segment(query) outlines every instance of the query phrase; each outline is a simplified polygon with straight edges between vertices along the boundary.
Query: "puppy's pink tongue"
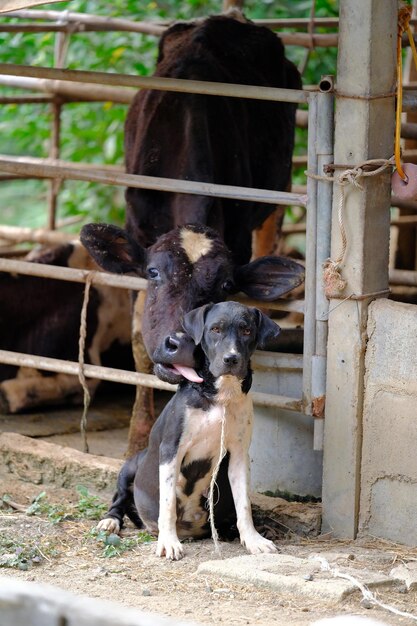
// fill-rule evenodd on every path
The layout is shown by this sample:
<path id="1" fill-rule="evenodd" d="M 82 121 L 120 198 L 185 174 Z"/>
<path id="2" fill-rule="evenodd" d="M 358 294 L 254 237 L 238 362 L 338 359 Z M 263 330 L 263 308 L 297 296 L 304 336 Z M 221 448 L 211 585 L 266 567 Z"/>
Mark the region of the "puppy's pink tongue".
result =
<path id="1" fill-rule="evenodd" d="M 192 368 L 178 364 L 173 364 L 173 368 L 185 378 L 190 381 L 199 383 L 203 382 L 204 379 L 198 376 L 197 372 Z"/>

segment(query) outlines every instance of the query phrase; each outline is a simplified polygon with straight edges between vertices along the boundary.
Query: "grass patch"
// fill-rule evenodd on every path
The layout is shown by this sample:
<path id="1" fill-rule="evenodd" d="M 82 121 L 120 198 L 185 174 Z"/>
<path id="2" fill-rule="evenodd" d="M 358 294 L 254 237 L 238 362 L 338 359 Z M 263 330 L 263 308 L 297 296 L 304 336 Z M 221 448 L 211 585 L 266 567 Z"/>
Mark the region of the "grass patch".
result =
<path id="1" fill-rule="evenodd" d="M 309 495 L 305 496 L 301 496 L 285 491 L 276 490 L 275 492 L 270 491 L 266 491 L 261 493 L 266 496 L 273 497 L 281 498 L 289 502 L 310 503 L 320 503 L 322 498 Z"/>
<path id="2" fill-rule="evenodd" d="M 93 527 L 88 533 L 87 537 L 96 541 L 100 548 L 100 556 L 103 558 L 111 558 L 120 556 L 124 553 L 135 549 L 142 545 L 155 541 L 154 537 L 145 531 L 139 531 L 135 537 L 127 537 L 123 538 L 115 534 L 108 534 L 104 531 L 99 531 Z"/>
<path id="3" fill-rule="evenodd" d="M 46 560 L 50 560 L 51 557 L 55 557 L 58 553 L 54 547 L 49 544 L 47 545 L 36 540 L 25 541 L 17 540 L 9 536 L 2 535 L 0 538 L 0 568 L 14 568 L 26 571 L 31 567 L 39 565 Z"/>
<path id="4" fill-rule="evenodd" d="M 76 487 L 79 497 L 78 502 L 74 505 L 69 505 L 68 503 L 52 504 L 48 502 L 46 492 L 41 492 L 33 501 L 26 511 L 26 515 L 39 515 L 48 517 L 52 524 L 56 524 L 68 520 L 99 520 L 107 510 L 107 506 L 96 496 L 89 493 L 86 487 L 80 485 Z M 7 502 L 3 496 L 3 501 Z"/>

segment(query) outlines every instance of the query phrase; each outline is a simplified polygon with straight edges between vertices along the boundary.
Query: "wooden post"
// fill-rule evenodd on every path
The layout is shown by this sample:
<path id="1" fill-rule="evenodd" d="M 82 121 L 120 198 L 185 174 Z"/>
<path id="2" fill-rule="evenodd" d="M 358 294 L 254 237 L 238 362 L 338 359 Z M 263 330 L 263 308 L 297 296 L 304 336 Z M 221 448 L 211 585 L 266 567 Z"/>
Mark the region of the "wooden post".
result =
<path id="1" fill-rule="evenodd" d="M 58 159 L 60 155 L 61 116 L 62 105 L 62 101 L 59 97 L 55 97 L 51 105 L 52 119 L 51 134 L 49 156 L 52 159 Z M 60 179 L 53 179 L 49 181 L 48 196 L 48 212 L 47 229 L 54 230 L 56 226 L 56 214 L 59 192 L 62 182 Z M 65 63 L 65 58 L 68 47 L 69 39 L 69 34 L 60 32 L 56 34 L 54 57 L 54 65 L 58 68 L 63 68 Z"/>
<path id="2" fill-rule="evenodd" d="M 355 165 L 369 159 L 391 157 L 393 152 L 394 122 L 394 94 L 396 79 L 397 0 L 341 0 L 337 81 L 336 90 L 335 147 L 335 163 Z M 324 447 L 323 503 L 323 531 L 331 530 L 338 536 L 353 538 L 357 531 L 360 483 L 364 373 L 364 357 L 366 346 L 367 311 L 371 298 L 356 301 L 336 299 L 330 300 L 327 383 Z M 360 180 L 364 190 L 348 187 L 343 215 L 348 239 L 346 254 L 342 266 L 342 276 L 348 282 L 341 298 L 352 294 L 361 295 L 382 291 L 388 288 L 389 215 L 390 199 L 390 173 L 388 169 L 385 174 Z M 335 185 L 333 207 L 331 256 L 336 259 L 341 245 L 341 236 L 337 213 L 339 185 Z"/>

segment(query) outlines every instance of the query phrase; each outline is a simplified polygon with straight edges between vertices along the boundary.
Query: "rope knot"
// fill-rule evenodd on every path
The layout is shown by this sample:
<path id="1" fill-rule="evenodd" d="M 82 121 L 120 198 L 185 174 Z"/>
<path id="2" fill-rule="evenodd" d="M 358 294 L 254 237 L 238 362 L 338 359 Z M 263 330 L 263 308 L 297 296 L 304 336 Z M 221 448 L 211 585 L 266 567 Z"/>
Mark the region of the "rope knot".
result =
<path id="1" fill-rule="evenodd" d="M 345 185 L 350 184 L 358 189 L 363 190 L 363 186 L 359 182 L 360 178 L 362 177 L 364 173 L 362 167 L 359 166 L 351 169 L 348 169 L 341 173 L 338 179 L 338 183 L 341 185 Z"/>
<path id="2" fill-rule="evenodd" d="M 412 12 L 412 5 L 402 5 L 398 12 L 398 36 L 401 37 L 405 31 L 407 31 L 409 27 L 409 23 L 411 18 Z"/>
<path id="3" fill-rule="evenodd" d="M 342 278 L 341 271 L 341 266 L 339 262 L 331 259 L 328 259 L 323 265 L 323 278 L 325 295 L 329 299 L 334 298 L 338 298 L 345 288 L 348 281 Z"/>

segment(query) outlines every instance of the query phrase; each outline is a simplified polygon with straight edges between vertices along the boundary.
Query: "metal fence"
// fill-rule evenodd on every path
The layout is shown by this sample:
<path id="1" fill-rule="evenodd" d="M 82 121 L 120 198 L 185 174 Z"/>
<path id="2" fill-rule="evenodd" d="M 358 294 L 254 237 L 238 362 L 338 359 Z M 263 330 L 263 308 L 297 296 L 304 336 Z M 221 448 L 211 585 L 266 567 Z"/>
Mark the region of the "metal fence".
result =
<path id="1" fill-rule="evenodd" d="M 49 159 L 40 159 L 0 155 L 0 171 L 9 176 L 45 178 L 50 180 L 49 228 L 54 229 L 57 189 L 55 181 L 67 179 L 236 199 L 261 201 L 265 203 L 302 206 L 307 208 L 306 241 L 306 268 L 304 326 L 303 382 L 298 399 L 254 392 L 254 403 L 262 405 L 298 411 L 315 417 L 315 448 L 321 449 L 323 408 L 319 403 L 325 392 L 328 300 L 324 296 L 321 277 L 322 262 L 330 256 L 330 226 L 332 199 L 332 184 L 309 177 L 307 181 L 307 194 L 280 192 L 265 190 L 125 174 L 113 168 L 93 167 L 89 164 L 58 161 L 60 107 L 55 112 L 55 130 Z M 112 87 L 146 88 L 262 100 L 292 102 L 308 105 L 308 144 L 307 171 L 312 174 L 323 174 L 323 165 L 332 162 L 333 132 L 333 85 L 331 77 L 325 77 L 317 90 L 289 90 L 263 87 L 107 73 L 66 70 L 60 67 L 50 68 L 0 64 L 0 73 L 21 80 L 61 81 L 54 84 L 75 86 L 73 93 L 82 94 L 85 100 L 89 99 L 84 87 L 99 84 L 100 97 L 105 94 L 100 90 Z M 85 282 L 90 272 L 0 258 L 0 270 L 79 282 Z M 85 365 L 84 374 L 89 377 L 163 389 L 175 389 L 154 376 L 89 365 Z M 73 374 L 79 373 L 79 364 L 0 350 L 0 362 Z M 92 284 L 104 284 L 127 289 L 146 290 L 146 281 L 139 278 L 112 275 L 102 272 L 94 272 Z M 302 311 L 300 303 L 288 301 L 267 304 L 271 308 Z M 63 55 L 58 52 L 56 65 L 62 65 Z M 116 29 L 120 24 L 107 25 L 103 30 Z"/>

